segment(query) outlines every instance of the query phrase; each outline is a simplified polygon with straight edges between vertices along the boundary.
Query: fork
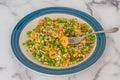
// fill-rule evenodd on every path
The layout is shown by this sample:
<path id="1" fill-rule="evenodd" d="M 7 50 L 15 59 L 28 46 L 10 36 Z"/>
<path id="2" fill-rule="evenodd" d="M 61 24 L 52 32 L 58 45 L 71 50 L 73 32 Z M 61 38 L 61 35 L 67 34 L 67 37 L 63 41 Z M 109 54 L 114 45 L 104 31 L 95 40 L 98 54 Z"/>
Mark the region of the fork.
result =
<path id="1" fill-rule="evenodd" d="M 68 44 L 77 44 L 86 37 L 90 35 L 94 34 L 107 33 L 113 33 L 118 31 L 120 29 L 116 27 L 106 30 L 97 31 L 89 34 L 83 35 L 85 36 L 72 37 L 68 37 Z"/>

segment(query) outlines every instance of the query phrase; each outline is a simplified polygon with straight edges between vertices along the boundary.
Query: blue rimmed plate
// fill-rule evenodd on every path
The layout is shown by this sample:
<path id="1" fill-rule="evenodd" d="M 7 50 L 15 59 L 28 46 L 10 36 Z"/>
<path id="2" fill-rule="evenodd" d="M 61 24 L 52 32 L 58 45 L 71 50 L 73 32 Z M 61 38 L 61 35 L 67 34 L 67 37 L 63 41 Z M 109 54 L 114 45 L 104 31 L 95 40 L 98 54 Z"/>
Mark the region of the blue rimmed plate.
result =
<path id="1" fill-rule="evenodd" d="M 25 52 L 25 48 L 23 47 L 21 47 L 21 43 L 25 41 L 25 34 L 27 31 L 32 29 L 34 25 L 34 28 L 36 23 L 37 25 L 37 22 L 36 21 L 44 17 L 44 16 L 48 16 L 54 18 L 58 17 L 73 18 L 77 18 L 79 20 L 83 21 L 87 23 L 92 27 L 94 31 L 103 30 L 102 26 L 92 17 L 89 15 L 85 13 L 84 12 L 69 8 L 61 7 L 49 7 L 51 8 L 46 8 L 38 10 L 29 14 L 19 21 L 17 25 L 15 27 L 12 33 L 11 38 L 11 46 L 14 53 L 18 60 L 24 64 L 26 66 L 34 70 L 45 73 L 50 74 L 60 75 L 61 74 L 68 74 L 80 71 L 86 68 L 87 68 L 98 60 L 101 55 L 102 55 L 105 48 L 106 42 L 106 38 L 104 33 L 102 34 L 98 34 L 96 35 L 97 39 L 96 45 L 94 50 L 91 55 L 91 56 L 81 63 L 77 65 L 70 67 L 66 68 L 62 68 L 58 69 L 54 68 L 45 67 L 41 65 L 40 65 L 35 61 L 31 58 L 30 54 L 27 54 L 27 52 Z"/>

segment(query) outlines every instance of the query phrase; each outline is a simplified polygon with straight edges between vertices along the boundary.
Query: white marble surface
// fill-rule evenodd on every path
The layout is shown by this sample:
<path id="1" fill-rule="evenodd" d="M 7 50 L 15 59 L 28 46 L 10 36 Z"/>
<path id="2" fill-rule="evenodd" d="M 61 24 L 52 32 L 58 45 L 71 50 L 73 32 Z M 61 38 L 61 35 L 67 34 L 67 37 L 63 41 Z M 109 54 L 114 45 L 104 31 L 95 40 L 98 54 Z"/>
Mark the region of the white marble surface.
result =
<path id="1" fill-rule="evenodd" d="M 80 72 L 68 75 L 50 75 L 37 72 L 30 69 L 26 67 L 17 60 L 13 54 L 11 50 L 10 43 L 10 37 L 13 29 L 17 22 L 23 17 L 27 14 L 38 9 L 54 6 L 61 6 L 73 8 L 83 11 L 91 15 L 95 18 L 100 22 L 104 29 L 108 29 L 114 27 L 112 26 L 116 26 L 120 27 L 120 0 L 0 0 L 0 80 L 120 80 L 120 35 L 120 31 L 116 33 L 112 34 L 107 34 L 107 45 L 105 50 L 101 58 L 94 64 L 88 68 Z"/>

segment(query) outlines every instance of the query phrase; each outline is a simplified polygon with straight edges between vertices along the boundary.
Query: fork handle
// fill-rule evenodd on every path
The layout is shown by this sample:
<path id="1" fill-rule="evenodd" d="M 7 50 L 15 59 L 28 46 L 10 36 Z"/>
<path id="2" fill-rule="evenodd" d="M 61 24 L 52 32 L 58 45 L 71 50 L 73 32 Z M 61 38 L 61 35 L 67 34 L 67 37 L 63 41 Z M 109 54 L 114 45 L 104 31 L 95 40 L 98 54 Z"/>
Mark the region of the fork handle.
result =
<path id="1" fill-rule="evenodd" d="M 88 34 L 82 37 L 84 38 L 88 36 L 93 34 L 104 33 L 113 33 L 118 31 L 120 29 L 116 27 L 115 27 L 111 29 L 98 31 Z"/>

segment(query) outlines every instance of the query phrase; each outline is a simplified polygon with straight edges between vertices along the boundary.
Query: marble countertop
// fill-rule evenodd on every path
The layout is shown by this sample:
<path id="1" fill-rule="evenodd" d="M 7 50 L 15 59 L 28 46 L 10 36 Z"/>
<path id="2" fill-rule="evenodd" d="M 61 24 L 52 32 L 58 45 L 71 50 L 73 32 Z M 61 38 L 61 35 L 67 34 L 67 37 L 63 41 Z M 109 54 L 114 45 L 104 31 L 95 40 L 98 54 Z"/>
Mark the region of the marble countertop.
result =
<path id="1" fill-rule="evenodd" d="M 0 0 L 0 45 L 0 80 L 120 80 L 120 35 L 119 37 L 120 31 L 116 33 L 112 34 L 107 34 L 107 43 L 106 48 L 103 54 L 99 60 L 94 64 L 88 68 L 84 70 L 73 74 L 67 75 L 50 75 L 37 72 L 30 69 L 26 67 L 18 61 L 14 55 L 13 54 L 10 45 L 10 37 L 13 29 L 19 20 L 29 13 L 42 8 L 49 7 L 57 6 L 68 7 L 80 10 L 85 12 L 94 17 L 102 25 L 104 29 L 108 29 L 113 27 L 116 26 L 120 27 L 120 0 Z"/>

